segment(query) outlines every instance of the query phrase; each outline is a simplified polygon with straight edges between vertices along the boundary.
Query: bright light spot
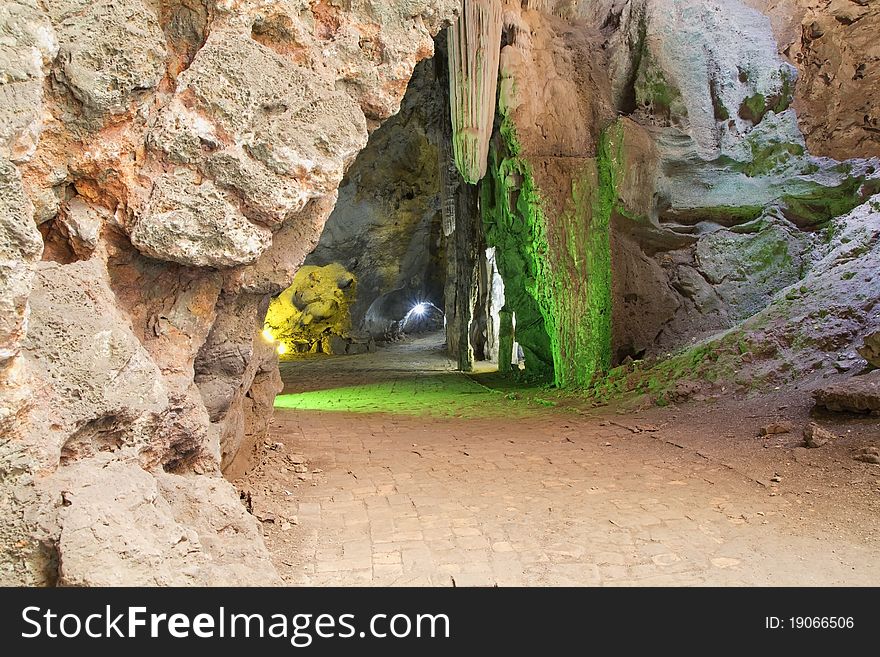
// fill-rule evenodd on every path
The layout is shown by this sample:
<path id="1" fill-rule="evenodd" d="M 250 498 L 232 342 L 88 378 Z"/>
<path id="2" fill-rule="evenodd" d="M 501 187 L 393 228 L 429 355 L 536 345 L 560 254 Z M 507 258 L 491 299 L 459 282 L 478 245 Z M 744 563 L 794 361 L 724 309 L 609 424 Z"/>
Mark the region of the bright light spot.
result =
<path id="1" fill-rule="evenodd" d="M 279 355 L 283 355 L 287 352 L 287 348 L 286 344 L 280 342 L 277 346 L 276 350 Z"/>
<path id="2" fill-rule="evenodd" d="M 417 316 L 422 316 L 426 314 L 427 308 L 427 304 L 423 303 L 420 303 L 413 307 L 412 312 L 414 314 Z"/>
<path id="3" fill-rule="evenodd" d="M 274 337 L 272 333 L 269 329 L 263 329 L 262 334 L 263 338 L 268 342 L 274 342 Z"/>

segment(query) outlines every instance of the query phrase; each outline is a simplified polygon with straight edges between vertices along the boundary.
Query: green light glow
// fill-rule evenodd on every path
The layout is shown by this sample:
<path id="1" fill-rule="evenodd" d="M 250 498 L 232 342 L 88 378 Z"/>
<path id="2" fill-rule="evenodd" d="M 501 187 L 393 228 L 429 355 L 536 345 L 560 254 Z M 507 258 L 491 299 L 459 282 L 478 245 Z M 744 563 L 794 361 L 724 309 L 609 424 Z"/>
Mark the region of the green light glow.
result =
<path id="1" fill-rule="evenodd" d="M 581 169 L 572 174 L 572 189 L 560 216 L 548 215 L 531 167 L 519 144 L 512 118 L 502 109 L 501 132 L 504 148 L 493 148 L 490 157 L 490 173 L 483 185 L 482 208 L 487 241 L 496 248 L 499 269 L 504 280 L 508 306 L 517 316 L 516 339 L 524 348 L 527 372 L 552 379 L 557 387 L 589 385 L 597 371 L 606 371 L 611 365 L 611 282 L 610 219 L 616 203 L 618 186 L 623 170 L 623 126 L 619 121 L 602 134 L 596 159 L 585 159 Z"/>
<path id="2" fill-rule="evenodd" d="M 305 411 L 368 413 L 380 413 L 410 416 L 450 417 L 463 417 L 472 418 L 505 416 L 518 412 L 517 405 L 500 393 L 485 387 L 460 374 L 453 373 L 406 378 L 360 385 L 281 395 L 275 398 L 275 408 Z"/>

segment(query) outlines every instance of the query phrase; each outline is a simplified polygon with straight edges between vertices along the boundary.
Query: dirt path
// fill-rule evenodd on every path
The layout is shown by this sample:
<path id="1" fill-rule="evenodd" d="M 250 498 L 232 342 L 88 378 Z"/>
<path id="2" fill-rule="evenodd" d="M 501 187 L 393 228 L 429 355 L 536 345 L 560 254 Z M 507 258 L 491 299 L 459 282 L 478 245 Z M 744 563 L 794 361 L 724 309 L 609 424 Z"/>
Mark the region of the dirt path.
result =
<path id="1" fill-rule="evenodd" d="M 798 434 L 756 439 L 756 429 L 772 415 L 792 419 L 798 433 L 808 411 L 807 398 L 744 400 L 636 412 L 584 407 L 549 394 L 502 394 L 452 371 L 434 341 L 422 340 L 364 356 L 298 362 L 283 366 L 286 387 L 261 466 L 238 485 L 252 495 L 254 511 L 263 520 L 267 544 L 284 579 L 294 585 L 871 585 L 880 585 L 880 467 L 852 461 L 852 449 L 877 442 L 877 421 L 853 420 L 829 426 L 844 437 L 834 445 L 811 451 L 798 446 Z"/>

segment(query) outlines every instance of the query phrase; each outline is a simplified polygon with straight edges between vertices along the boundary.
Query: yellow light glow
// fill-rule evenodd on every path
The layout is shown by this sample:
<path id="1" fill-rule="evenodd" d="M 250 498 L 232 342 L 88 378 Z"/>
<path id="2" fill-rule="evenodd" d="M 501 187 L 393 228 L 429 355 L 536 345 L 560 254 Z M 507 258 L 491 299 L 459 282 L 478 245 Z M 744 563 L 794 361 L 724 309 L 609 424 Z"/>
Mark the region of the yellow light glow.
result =
<path id="1" fill-rule="evenodd" d="M 283 355 L 287 352 L 287 348 L 286 344 L 282 343 L 279 343 L 276 350 L 279 355 Z"/>
<path id="2" fill-rule="evenodd" d="M 265 329 L 261 332 L 265 340 L 270 343 L 275 341 L 274 337 L 272 333 L 269 329 Z"/>

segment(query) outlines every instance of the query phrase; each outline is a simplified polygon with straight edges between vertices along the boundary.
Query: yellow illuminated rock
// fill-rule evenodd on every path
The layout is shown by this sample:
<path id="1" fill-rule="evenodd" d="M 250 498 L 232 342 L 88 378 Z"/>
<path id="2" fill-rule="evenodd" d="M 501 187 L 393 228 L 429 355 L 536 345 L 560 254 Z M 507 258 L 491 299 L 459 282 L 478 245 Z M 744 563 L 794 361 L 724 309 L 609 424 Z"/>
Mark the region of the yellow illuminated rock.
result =
<path id="1" fill-rule="evenodd" d="M 293 284 L 272 301 L 268 310 L 263 333 L 264 337 L 278 342 L 276 349 L 279 355 L 293 355 L 299 353 L 335 353 L 334 345 L 339 344 L 339 340 L 347 338 L 351 328 L 350 306 L 355 300 L 357 283 L 356 277 L 339 264 L 333 263 L 324 267 L 304 266 L 297 272 Z"/>

